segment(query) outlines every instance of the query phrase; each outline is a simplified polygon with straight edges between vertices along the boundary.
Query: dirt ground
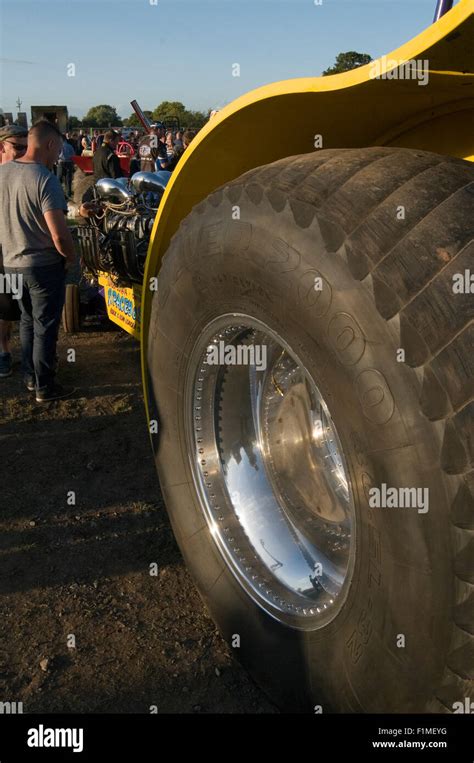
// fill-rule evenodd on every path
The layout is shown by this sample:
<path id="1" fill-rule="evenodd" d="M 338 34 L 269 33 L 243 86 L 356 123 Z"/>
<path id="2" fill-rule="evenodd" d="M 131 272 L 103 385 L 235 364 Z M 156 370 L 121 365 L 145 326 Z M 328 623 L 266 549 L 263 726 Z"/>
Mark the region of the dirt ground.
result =
<path id="1" fill-rule="evenodd" d="M 147 437 L 140 378 L 138 344 L 122 332 L 107 326 L 76 335 L 60 335 L 60 382 L 77 387 L 72 398 L 39 406 L 23 386 L 18 361 L 12 377 L 0 380 L 0 464 L 0 701 L 23 702 L 24 713 L 148 713 L 153 705 L 161 713 L 253 713 L 276 711 L 233 658 L 212 623 L 191 581 L 173 537 L 164 508 Z M 149 564 L 158 564 L 158 576 L 149 575 Z M 75 349 L 75 362 L 67 362 L 68 349 Z M 14 356 L 19 359 L 18 340 L 14 340 Z"/>

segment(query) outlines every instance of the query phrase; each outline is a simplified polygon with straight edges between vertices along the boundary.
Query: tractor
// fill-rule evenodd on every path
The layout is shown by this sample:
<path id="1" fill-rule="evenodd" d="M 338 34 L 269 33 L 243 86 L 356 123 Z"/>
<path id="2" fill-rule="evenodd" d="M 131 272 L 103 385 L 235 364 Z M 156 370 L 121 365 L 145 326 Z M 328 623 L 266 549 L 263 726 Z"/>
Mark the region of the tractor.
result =
<path id="1" fill-rule="evenodd" d="M 111 318 L 140 338 L 144 393 L 149 432 L 162 492 L 178 544 L 201 596 L 234 655 L 281 709 L 304 712 L 369 713 L 453 712 L 474 690 L 474 525 L 473 348 L 474 262 L 474 0 L 438 0 L 434 24 L 398 49 L 363 67 L 331 76 L 288 80 L 261 87 L 227 105 L 199 132 L 165 187 L 152 224 L 141 284 L 113 268 L 102 275 Z M 258 126 L 243 151 L 240 137 Z"/>

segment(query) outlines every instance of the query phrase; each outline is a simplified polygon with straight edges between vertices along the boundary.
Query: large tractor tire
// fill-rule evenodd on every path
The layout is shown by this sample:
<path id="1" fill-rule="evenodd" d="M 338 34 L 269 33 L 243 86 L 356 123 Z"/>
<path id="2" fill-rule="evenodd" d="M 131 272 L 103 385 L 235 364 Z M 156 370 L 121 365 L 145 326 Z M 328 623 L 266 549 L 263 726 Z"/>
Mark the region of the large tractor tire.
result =
<path id="1" fill-rule="evenodd" d="M 192 210 L 173 238 L 160 271 L 160 289 L 153 299 L 148 345 L 150 411 L 160 422 L 155 444 L 157 466 L 165 500 L 178 543 L 203 598 L 232 651 L 281 708 L 311 712 L 452 712 L 465 697 L 473 697 L 474 627 L 473 386 L 473 295 L 457 287 L 473 262 L 474 166 L 464 161 L 417 150 L 378 147 L 327 151 L 288 158 L 249 172 L 215 192 Z"/>

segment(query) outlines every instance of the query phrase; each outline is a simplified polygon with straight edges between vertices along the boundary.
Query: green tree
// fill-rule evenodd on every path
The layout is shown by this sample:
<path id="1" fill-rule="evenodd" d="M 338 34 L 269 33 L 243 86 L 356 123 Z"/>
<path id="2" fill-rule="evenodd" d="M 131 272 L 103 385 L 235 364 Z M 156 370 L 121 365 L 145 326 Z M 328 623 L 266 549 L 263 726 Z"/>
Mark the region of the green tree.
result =
<path id="1" fill-rule="evenodd" d="M 141 123 L 135 113 L 132 113 L 131 116 L 123 120 L 124 126 L 131 127 L 140 127 Z M 144 114 L 151 122 L 153 118 L 152 111 L 148 110 L 144 110 Z"/>
<path id="2" fill-rule="evenodd" d="M 162 121 L 169 117 L 177 117 L 182 128 L 190 127 L 201 128 L 207 121 L 208 115 L 203 112 L 190 110 L 186 109 L 183 103 L 177 102 L 163 101 L 153 110 L 152 119 L 155 121 Z"/>
<path id="3" fill-rule="evenodd" d="M 373 59 L 369 54 L 352 51 L 342 52 L 337 55 L 335 65 L 322 72 L 322 76 L 326 76 L 351 70 L 370 63 Z"/>
<path id="4" fill-rule="evenodd" d="M 83 119 L 83 124 L 90 127 L 97 127 L 120 126 L 122 123 L 122 119 L 118 116 L 114 107 L 107 105 L 100 105 L 91 107 Z"/>
<path id="5" fill-rule="evenodd" d="M 70 116 L 68 122 L 69 120 L 69 130 L 73 130 L 78 128 L 82 126 L 82 122 L 79 118 L 74 116 Z"/>
<path id="6" fill-rule="evenodd" d="M 183 120 L 182 125 L 183 127 L 196 128 L 200 129 L 202 127 L 207 123 L 208 119 L 208 114 L 200 111 L 186 111 Z"/>
<path id="7" fill-rule="evenodd" d="M 154 121 L 161 121 L 167 117 L 174 116 L 178 117 L 182 124 L 184 114 L 186 113 L 186 109 L 183 103 L 177 102 L 163 101 L 153 110 L 152 117 Z"/>

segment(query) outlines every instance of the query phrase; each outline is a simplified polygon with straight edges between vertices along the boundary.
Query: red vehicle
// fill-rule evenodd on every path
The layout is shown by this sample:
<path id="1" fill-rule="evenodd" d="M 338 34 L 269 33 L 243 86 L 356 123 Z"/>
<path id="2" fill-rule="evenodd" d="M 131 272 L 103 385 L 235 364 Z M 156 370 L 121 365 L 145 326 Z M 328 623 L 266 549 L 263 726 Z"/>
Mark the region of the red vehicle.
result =
<path id="1" fill-rule="evenodd" d="M 119 158 L 121 167 L 124 173 L 128 176 L 130 173 L 130 159 L 135 155 L 135 151 L 132 145 L 124 141 L 123 141 L 118 144 L 116 152 L 115 152 Z M 73 156 L 72 161 L 87 175 L 93 174 L 93 159 L 92 155 Z"/>

